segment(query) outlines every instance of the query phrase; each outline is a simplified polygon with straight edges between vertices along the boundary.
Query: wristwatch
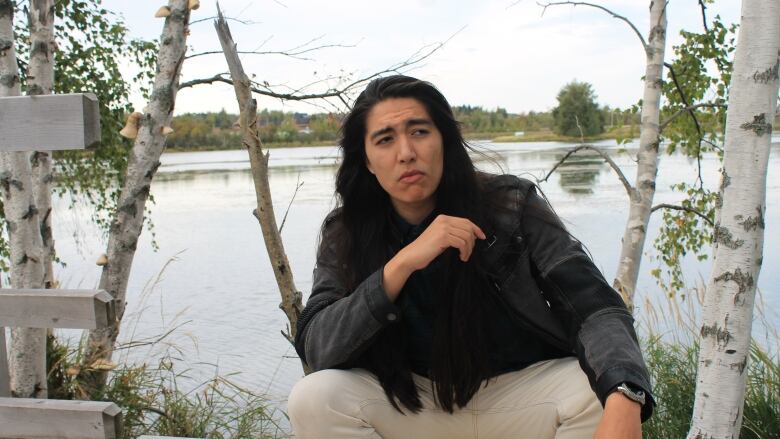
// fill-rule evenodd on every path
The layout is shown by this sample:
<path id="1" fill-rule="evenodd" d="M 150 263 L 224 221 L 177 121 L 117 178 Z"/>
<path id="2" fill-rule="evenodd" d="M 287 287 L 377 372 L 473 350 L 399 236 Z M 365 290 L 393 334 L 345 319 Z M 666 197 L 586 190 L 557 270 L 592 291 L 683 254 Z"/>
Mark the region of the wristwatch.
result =
<path id="1" fill-rule="evenodd" d="M 631 400 L 638 403 L 644 407 L 646 400 L 646 394 L 642 389 L 634 387 L 629 384 L 624 382 L 617 386 L 614 390 L 615 391 L 619 392 Z"/>

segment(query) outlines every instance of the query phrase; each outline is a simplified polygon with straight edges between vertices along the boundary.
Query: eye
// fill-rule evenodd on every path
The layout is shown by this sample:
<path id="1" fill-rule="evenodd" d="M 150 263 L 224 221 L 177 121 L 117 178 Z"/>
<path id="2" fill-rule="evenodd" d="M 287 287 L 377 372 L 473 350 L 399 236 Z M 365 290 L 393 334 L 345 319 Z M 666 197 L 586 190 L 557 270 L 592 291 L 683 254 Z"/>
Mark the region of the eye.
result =
<path id="1" fill-rule="evenodd" d="M 392 137 L 390 136 L 385 136 L 380 138 L 376 141 L 377 146 L 378 145 L 382 145 L 388 143 L 392 140 Z"/>
<path id="2" fill-rule="evenodd" d="M 417 128 L 412 131 L 412 135 L 417 136 L 423 136 L 429 133 L 429 130 L 424 128 Z"/>

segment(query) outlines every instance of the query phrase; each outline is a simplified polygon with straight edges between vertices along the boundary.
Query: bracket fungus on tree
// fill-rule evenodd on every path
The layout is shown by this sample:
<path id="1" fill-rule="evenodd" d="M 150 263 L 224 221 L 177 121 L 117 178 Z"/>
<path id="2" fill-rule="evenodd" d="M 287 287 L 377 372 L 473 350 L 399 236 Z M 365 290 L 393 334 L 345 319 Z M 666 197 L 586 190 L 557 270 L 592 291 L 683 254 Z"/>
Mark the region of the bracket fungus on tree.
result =
<path id="1" fill-rule="evenodd" d="M 154 16 L 156 17 L 154 18 L 163 18 L 167 17 L 171 15 L 171 10 L 169 6 L 161 6 L 157 11 Z"/>
<path id="2" fill-rule="evenodd" d="M 126 125 L 120 131 L 120 135 L 126 138 L 131 139 L 135 139 L 138 134 L 138 127 L 139 121 L 143 114 L 136 112 L 132 112 L 127 118 Z"/>

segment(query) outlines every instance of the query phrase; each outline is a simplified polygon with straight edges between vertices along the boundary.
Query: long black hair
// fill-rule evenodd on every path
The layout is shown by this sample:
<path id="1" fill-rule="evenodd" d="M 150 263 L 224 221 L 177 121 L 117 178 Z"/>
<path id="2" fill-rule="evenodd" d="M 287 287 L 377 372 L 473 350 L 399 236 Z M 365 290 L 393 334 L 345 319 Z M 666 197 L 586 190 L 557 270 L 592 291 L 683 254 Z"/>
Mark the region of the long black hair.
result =
<path id="1" fill-rule="evenodd" d="M 485 214 L 490 204 L 482 187 L 482 182 L 468 153 L 469 149 L 447 100 L 432 84 L 408 76 L 396 75 L 373 80 L 358 97 L 342 125 L 340 145 L 343 155 L 336 179 L 336 190 L 340 207 L 335 218 L 339 224 L 336 251 L 343 281 L 351 291 L 363 280 L 380 268 L 399 250 L 400 238 L 393 225 L 390 197 L 368 170 L 364 143 L 367 115 L 377 103 L 394 98 L 413 98 L 423 105 L 443 138 L 443 174 L 436 192 L 436 213 L 467 218 L 485 230 L 488 225 Z M 459 261 L 457 250 L 451 249 L 440 255 L 442 276 L 435 292 L 437 313 L 435 318 L 430 373 L 434 396 L 440 407 L 450 412 L 467 404 L 489 372 L 488 368 L 484 324 L 488 318 L 484 311 L 491 300 L 490 287 L 480 252 L 475 251 L 467 263 Z M 395 323 L 382 330 L 366 352 L 362 353 L 362 365 L 376 374 L 391 403 L 400 410 L 396 400 L 414 413 L 421 408 L 418 390 L 413 381 L 405 344 L 404 325 Z"/>

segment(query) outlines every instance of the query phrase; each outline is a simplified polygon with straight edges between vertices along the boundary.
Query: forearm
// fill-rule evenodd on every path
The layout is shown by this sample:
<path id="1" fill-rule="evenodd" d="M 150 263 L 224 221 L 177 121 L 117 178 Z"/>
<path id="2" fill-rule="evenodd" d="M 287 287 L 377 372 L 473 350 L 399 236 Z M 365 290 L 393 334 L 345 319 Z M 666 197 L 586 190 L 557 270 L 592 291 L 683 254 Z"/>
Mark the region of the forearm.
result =
<path id="1" fill-rule="evenodd" d="M 381 329 L 397 319 L 399 310 L 387 297 L 382 286 L 382 273 L 380 269 L 363 281 L 352 293 L 329 304 L 312 316 L 305 327 L 299 328 L 302 333 L 301 347 L 308 365 L 315 370 L 338 367 L 354 358 L 356 353 L 364 349 Z"/>
<path id="2" fill-rule="evenodd" d="M 390 301 L 395 302 L 408 279 L 414 270 L 409 267 L 404 256 L 403 249 L 387 262 L 383 269 L 383 284 L 385 292 Z"/>

